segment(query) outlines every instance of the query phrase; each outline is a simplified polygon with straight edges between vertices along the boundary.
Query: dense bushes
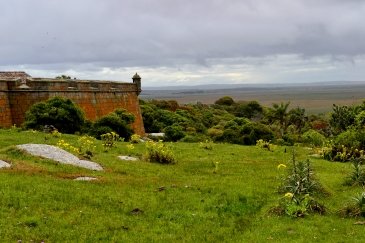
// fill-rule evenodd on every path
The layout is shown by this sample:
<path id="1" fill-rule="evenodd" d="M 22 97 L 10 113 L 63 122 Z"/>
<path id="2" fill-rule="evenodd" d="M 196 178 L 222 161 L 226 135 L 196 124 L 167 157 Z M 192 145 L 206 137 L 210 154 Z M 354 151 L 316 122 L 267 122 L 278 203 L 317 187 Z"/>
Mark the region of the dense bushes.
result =
<path id="1" fill-rule="evenodd" d="M 102 134 L 114 132 L 124 139 L 129 139 L 133 132 L 130 125 L 135 119 L 133 115 L 121 109 L 118 109 L 108 115 L 100 118 L 93 123 L 93 122 L 85 120 L 84 115 L 81 109 L 69 99 L 64 99 L 59 97 L 55 97 L 47 101 L 34 104 L 26 113 L 25 123 L 24 124 L 25 128 L 37 129 L 38 130 L 43 130 L 46 125 L 52 125 L 59 131 L 63 133 L 71 133 L 80 132 L 89 134 L 99 139 Z"/>
<path id="2" fill-rule="evenodd" d="M 304 143 L 312 146 L 319 147 L 324 145 L 326 140 L 325 136 L 320 133 L 317 131 L 311 129 L 302 134 L 302 139 Z"/>
<path id="3" fill-rule="evenodd" d="M 165 139 L 169 141 L 175 141 L 183 139 L 185 141 L 199 141 L 208 138 L 214 141 L 241 144 L 255 144 L 257 139 L 274 139 L 274 135 L 269 126 L 265 125 L 262 121 L 264 109 L 258 102 L 254 101 L 246 102 L 242 101 L 236 102 L 230 97 L 222 97 L 216 101 L 214 105 L 204 105 L 199 103 L 195 105 L 185 105 L 181 106 L 173 101 L 155 101 L 145 102 L 141 105 L 143 118 L 146 132 L 166 132 Z"/>
<path id="4" fill-rule="evenodd" d="M 55 97 L 45 102 L 40 102 L 33 105 L 26 113 L 24 126 L 27 128 L 42 130 L 45 125 L 52 125 L 56 128 L 63 133 L 74 133 L 80 131 L 85 121 L 84 115 L 81 109 L 77 106 L 69 99 L 64 99 L 59 97 Z"/>
<path id="5" fill-rule="evenodd" d="M 130 125 L 134 120 L 135 119 L 133 115 L 129 113 L 122 109 L 118 109 L 113 112 L 95 121 L 89 133 L 95 137 L 99 139 L 101 135 L 107 133 L 114 132 L 119 135 L 119 136 L 128 140 L 131 136 L 133 134 L 133 130 L 131 129 Z"/>
<path id="6" fill-rule="evenodd" d="M 321 154 L 327 159 L 338 161 L 346 161 L 364 157 L 365 145 L 365 102 L 359 105 L 347 106 L 333 106 L 333 111 L 327 115 L 315 115 L 307 116 L 304 109 L 299 107 L 290 109 L 289 103 L 274 104 L 270 107 L 262 107 L 257 101 L 235 101 L 229 97 L 223 97 L 210 106 L 199 103 L 195 104 L 180 105 L 175 101 L 141 101 L 141 109 L 146 132 L 165 132 L 164 140 L 171 141 L 199 142 L 208 140 L 216 142 L 222 142 L 249 145 L 253 145 L 260 139 L 281 145 L 292 145 L 296 143 L 302 143 L 315 147 L 323 147 Z M 59 98 L 54 98 L 46 102 L 36 103 L 26 114 L 25 128 L 43 129 L 45 125 L 52 125 L 65 134 L 79 132 L 93 135 L 99 139 L 102 134 L 114 132 L 123 138 L 128 140 L 133 133 L 130 125 L 134 120 L 134 116 L 123 110 L 117 110 L 93 122 L 85 120 L 82 111 L 70 100 Z"/>

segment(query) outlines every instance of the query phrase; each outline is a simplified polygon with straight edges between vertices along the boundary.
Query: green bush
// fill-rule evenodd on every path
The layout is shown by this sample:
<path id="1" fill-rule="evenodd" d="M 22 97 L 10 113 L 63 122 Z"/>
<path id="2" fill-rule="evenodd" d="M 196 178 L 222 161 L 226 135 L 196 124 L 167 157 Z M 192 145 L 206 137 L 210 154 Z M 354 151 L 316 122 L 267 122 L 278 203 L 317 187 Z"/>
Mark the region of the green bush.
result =
<path id="1" fill-rule="evenodd" d="M 332 131 L 336 135 L 344 131 L 349 127 L 355 123 L 355 117 L 356 115 L 355 108 L 351 106 L 350 107 L 346 106 L 339 106 L 334 104 L 333 106 L 333 110 L 330 117 L 330 123 Z"/>
<path id="2" fill-rule="evenodd" d="M 101 139 L 103 142 L 104 150 L 107 151 L 111 148 L 115 146 L 116 143 L 119 139 L 119 135 L 114 132 L 109 132 L 111 133 L 106 133 L 101 135 Z"/>
<path id="3" fill-rule="evenodd" d="M 71 134 L 80 131 L 85 121 L 84 115 L 81 109 L 76 105 L 69 99 L 65 99 L 60 97 L 55 97 L 44 102 L 40 102 L 33 105 L 30 108 L 26 113 L 24 126 L 28 129 L 42 130 L 45 125 L 52 125 L 57 128 L 60 132 L 65 133 L 69 133 Z"/>
<path id="4" fill-rule="evenodd" d="M 95 121 L 89 133 L 93 136 L 99 139 L 100 139 L 102 134 L 104 134 L 114 132 L 124 139 L 129 140 L 133 132 L 132 127 L 131 129 L 130 125 L 134 120 L 134 116 L 126 111 L 121 109 L 118 109 L 113 112 Z"/>
<path id="5" fill-rule="evenodd" d="M 347 130 L 338 135 L 336 139 L 335 140 L 335 144 L 340 145 L 342 145 L 348 148 L 360 148 L 361 142 L 359 139 L 359 131 L 352 129 L 348 129 L 350 130 Z"/>
<path id="6" fill-rule="evenodd" d="M 268 141 L 270 141 L 274 139 L 274 135 L 271 129 L 267 126 L 263 124 L 259 123 L 251 123 L 244 125 L 242 128 L 241 133 L 243 136 L 243 144 L 248 145 L 255 145 L 257 140 L 262 139 Z"/>
<path id="7" fill-rule="evenodd" d="M 355 129 L 352 128 L 345 131 L 340 134 L 334 139 L 333 144 L 328 148 L 324 150 L 324 158 L 328 160 L 345 162 L 350 161 L 357 158 L 362 158 L 365 148 L 365 130 Z"/>
<path id="8" fill-rule="evenodd" d="M 185 134 L 182 127 L 178 125 L 174 124 L 174 125 L 169 126 L 164 129 L 164 131 L 165 135 L 164 140 L 169 141 L 177 141 L 185 137 Z"/>
<path id="9" fill-rule="evenodd" d="M 364 159 L 362 158 L 354 158 L 356 159 L 352 159 L 352 171 L 348 177 L 347 176 L 346 184 L 349 185 L 353 186 L 356 185 L 364 186 L 365 184 L 365 178 Z"/>
<path id="10" fill-rule="evenodd" d="M 225 97 L 222 97 L 215 101 L 215 103 L 216 105 L 229 106 L 233 105 L 235 103 L 233 99 L 232 98 L 228 96 L 223 96 Z"/>
<path id="11" fill-rule="evenodd" d="M 218 141 L 219 139 L 223 134 L 223 130 L 213 127 L 213 128 L 208 129 L 207 131 L 207 135 L 214 141 Z"/>
<path id="12" fill-rule="evenodd" d="M 325 212 L 324 206 L 317 202 L 312 196 L 323 194 L 324 190 L 320 183 L 315 178 L 311 164 L 309 160 L 303 161 L 297 161 L 295 155 L 295 151 L 293 150 L 292 158 L 290 162 L 291 164 L 288 170 L 286 176 L 284 173 L 281 179 L 281 184 L 279 187 L 279 192 L 286 194 L 281 200 L 280 206 L 283 212 L 292 217 L 302 217 L 310 213 L 316 212 L 321 214 Z M 277 169 L 285 168 L 286 170 L 286 165 L 280 164 Z"/>
<path id="13" fill-rule="evenodd" d="M 364 127 L 365 123 L 365 111 L 361 111 L 360 113 L 356 115 L 355 120 L 356 125 L 360 127 Z"/>
<path id="14" fill-rule="evenodd" d="M 360 193 L 354 197 L 352 197 L 352 201 L 339 211 L 340 215 L 343 217 L 364 217 L 365 215 L 365 192 L 361 192 L 363 193 Z"/>
<path id="15" fill-rule="evenodd" d="M 303 142 L 310 145 L 318 147 L 323 146 L 326 140 L 326 138 L 320 133 L 316 131 L 311 129 L 312 130 L 309 130 L 302 135 Z"/>
<path id="16" fill-rule="evenodd" d="M 146 148 L 147 150 L 146 155 L 146 159 L 151 162 L 154 162 L 164 164 L 172 164 L 176 163 L 176 160 L 173 153 L 170 148 L 160 141 L 158 142 L 157 142 L 150 141 L 146 142 Z"/>

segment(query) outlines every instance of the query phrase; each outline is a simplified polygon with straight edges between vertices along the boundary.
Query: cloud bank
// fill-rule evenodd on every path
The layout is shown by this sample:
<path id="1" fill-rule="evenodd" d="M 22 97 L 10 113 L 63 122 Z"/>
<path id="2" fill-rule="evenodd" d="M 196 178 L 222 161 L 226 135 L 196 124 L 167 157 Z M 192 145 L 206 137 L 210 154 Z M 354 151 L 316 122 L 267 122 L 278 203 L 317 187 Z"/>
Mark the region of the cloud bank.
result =
<path id="1" fill-rule="evenodd" d="M 120 80 L 128 80 L 136 70 L 141 74 L 146 85 L 161 85 L 167 82 L 171 85 L 209 83 L 312 82 L 338 80 L 364 80 L 365 68 L 365 30 L 363 26 L 365 19 L 365 2 L 358 0 L 325 0 L 321 1 L 309 0 L 208 0 L 192 1 L 170 0 L 110 0 L 106 1 L 92 0 L 64 1 L 48 0 L 15 0 L 1 3 L 0 27 L 1 31 L 0 46 L 0 69 L 19 69 L 28 71 L 33 76 L 49 76 L 67 73 L 82 78 L 96 78 Z"/>

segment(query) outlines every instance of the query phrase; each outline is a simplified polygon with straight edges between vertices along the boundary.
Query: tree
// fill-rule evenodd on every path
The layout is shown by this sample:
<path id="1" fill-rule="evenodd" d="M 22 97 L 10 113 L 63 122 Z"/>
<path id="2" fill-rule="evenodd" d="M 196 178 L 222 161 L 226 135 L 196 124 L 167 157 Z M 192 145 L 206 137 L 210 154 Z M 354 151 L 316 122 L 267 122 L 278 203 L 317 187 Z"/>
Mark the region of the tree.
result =
<path id="1" fill-rule="evenodd" d="M 281 137 L 283 137 L 287 129 L 288 123 L 288 108 L 290 104 L 290 102 L 285 103 L 281 102 L 280 104 L 273 103 L 272 108 L 269 108 L 268 113 L 268 117 L 270 121 L 275 122 L 275 121 L 279 123 Z"/>
<path id="2" fill-rule="evenodd" d="M 223 96 L 225 97 L 222 97 L 216 101 L 215 102 L 216 105 L 229 106 L 233 105 L 235 103 L 233 99 L 232 98 L 228 96 Z"/>
<path id="3" fill-rule="evenodd" d="M 330 121 L 329 121 L 331 126 L 332 132 L 336 135 L 346 130 L 349 126 L 354 124 L 356 115 L 354 111 L 354 107 L 342 106 L 340 106 L 333 104 L 333 110 L 330 117 Z"/>
<path id="4" fill-rule="evenodd" d="M 233 114 L 238 117 L 245 117 L 250 119 L 259 117 L 263 112 L 263 107 L 256 101 L 251 101 L 247 102 L 240 102 L 236 103 L 233 112 Z"/>
<path id="5" fill-rule="evenodd" d="M 62 76 L 57 76 L 56 79 L 67 79 L 67 80 L 71 79 L 71 77 L 66 75 L 60 75 Z"/>
<path id="6" fill-rule="evenodd" d="M 40 102 L 33 105 L 26 113 L 24 126 L 27 128 L 42 130 L 45 125 L 52 125 L 57 128 L 60 132 L 65 133 L 74 133 L 80 131 L 85 121 L 84 115 L 81 109 L 76 105 L 69 99 L 64 99 L 60 97 L 56 97 L 44 102 Z"/>
<path id="7" fill-rule="evenodd" d="M 130 125 L 134 120 L 135 119 L 133 115 L 125 110 L 121 109 L 116 109 L 115 111 L 95 121 L 90 132 L 91 134 L 92 135 L 99 139 L 101 135 L 112 131 L 118 134 L 119 136 L 124 138 L 128 140 L 131 136 L 133 133 L 133 131 Z"/>
<path id="8" fill-rule="evenodd" d="M 291 109 L 288 113 L 289 124 L 291 124 L 295 126 L 296 132 L 300 134 L 305 125 L 308 120 L 308 118 L 305 113 L 305 109 L 304 108 L 296 107 L 298 108 Z"/>

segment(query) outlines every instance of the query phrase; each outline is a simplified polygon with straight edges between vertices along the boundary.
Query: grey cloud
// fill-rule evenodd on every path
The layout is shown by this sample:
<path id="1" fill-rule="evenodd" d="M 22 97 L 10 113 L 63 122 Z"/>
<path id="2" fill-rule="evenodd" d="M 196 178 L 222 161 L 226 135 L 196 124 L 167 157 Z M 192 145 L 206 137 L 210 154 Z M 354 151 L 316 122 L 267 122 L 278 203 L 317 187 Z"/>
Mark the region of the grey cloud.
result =
<path id="1" fill-rule="evenodd" d="M 287 0 L 268 1 L 262 0 L 203 0 L 197 1 L 163 0 L 156 1 L 148 0 L 101 1 L 97 0 L 66 0 L 62 1 L 40 0 L 25 1 L 14 0 L 1 4 L 0 27 L 1 31 L 0 46 L 0 65 L 7 65 L 65 63 L 73 64 L 84 63 L 97 63 L 115 67 L 142 66 L 151 66 L 185 64 L 207 65 L 206 59 L 257 57 L 285 54 L 297 54 L 305 56 L 332 55 L 357 56 L 365 53 L 365 31 L 362 25 L 365 21 L 365 3 L 361 1 L 351 1 L 329 0 L 322 1 L 308 0 L 291 1 Z"/>

